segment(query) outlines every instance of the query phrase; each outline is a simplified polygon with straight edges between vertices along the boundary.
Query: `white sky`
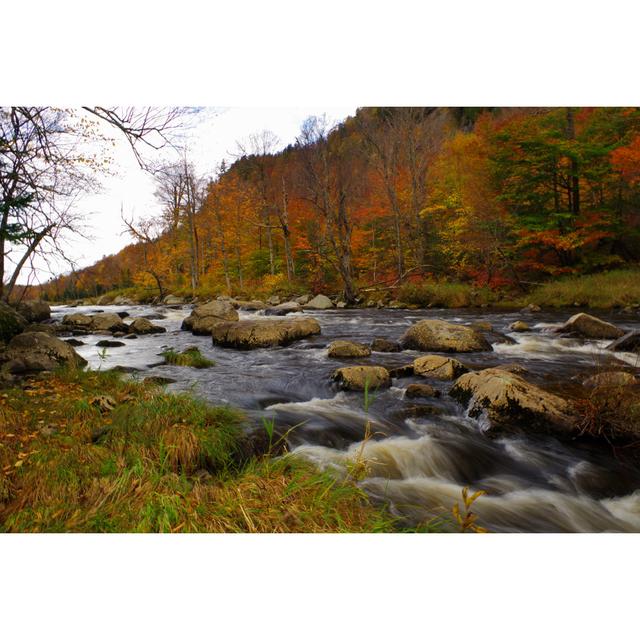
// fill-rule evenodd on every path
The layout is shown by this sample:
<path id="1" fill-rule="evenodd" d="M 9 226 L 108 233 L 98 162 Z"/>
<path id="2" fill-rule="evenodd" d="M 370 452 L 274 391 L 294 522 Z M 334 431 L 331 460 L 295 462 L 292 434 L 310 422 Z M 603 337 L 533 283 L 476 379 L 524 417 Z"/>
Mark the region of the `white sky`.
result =
<path id="1" fill-rule="evenodd" d="M 132 241 L 125 232 L 120 215 L 121 205 L 126 217 L 146 217 L 158 211 L 159 205 L 154 196 L 155 187 L 152 177 L 140 168 L 130 147 L 123 137 L 115 135 L 116 145 L 111 152 L 114 162 L 112 167 L 116 174 L 102 179 L 103 188 L 100 193 L 90 194 L 77 201 L 77 209 L 86 213 L 86 230 L 91 239 L 77 237 L 69 241 L 67 253 L 80 267 L 89 266 L 104 256 L 116 253 Z M 273 131 L 279 139 L 281 148 L 295 141 L 302 123 L 308 116 L 326 114 L 329 119 L 337 122 L 355 113 L 355 107 L 240 108 L 206 108 L 194 117 L 194 124 L 187 132 L 188 157 L 194 164 L 198 172 L 204 175 L 213 175 L 217 166 L 224 159 L 231 159 L 237 148 L 236 141 L 245 141 L 252 134 L 267 130 Z M 168 149 L 161 152 L 161 156 L 170 159 L 179 159 L 176 151 Z M 60 263 L 56 275 L 70 271 L 67 263 Z M 49 271 L 38 274 L 41 281 L 46 281 L 50 276 Z M 25 270 L 20 282 L 25 282 L 27 274 Z M 104 129 L 112 136 L 112 131 Z"/>

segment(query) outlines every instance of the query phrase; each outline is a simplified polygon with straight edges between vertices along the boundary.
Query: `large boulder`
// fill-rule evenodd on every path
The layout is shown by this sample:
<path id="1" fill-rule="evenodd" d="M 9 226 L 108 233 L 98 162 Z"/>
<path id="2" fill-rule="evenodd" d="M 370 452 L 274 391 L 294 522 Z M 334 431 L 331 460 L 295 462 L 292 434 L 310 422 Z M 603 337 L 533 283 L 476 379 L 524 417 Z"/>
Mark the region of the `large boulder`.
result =
<path id="1" fill-rule="evenodd" d="M 320 324 L 313 318 L 298 318 L 290 320 L 243 320 L 232 322 L 221 322 L 214 325 L 211 332 L 213 344 L 228 347 L 243 349 L 250 349 L 290 344 L 291 342 L 321 333 Z"/>
<path id="2" fill-rule="evenodd" d="M 90 329 L 93 331 L 107 331 L 112 332 L 121 331 L 128 332 L 128 326 L 117 313 L 99 313 L 91 316 L 91 322 Z"/>
<path id="3" fill-rule="evenodd" d="M 348 390 L 355 390 L 374 389 L 382 387 L 388 387 L 391 383 L 389 373 L 384 367 L 378 366 L 354 366 L 340 368 L 334 371 L 332 375 L 332 380 L 336 382 L 340 388 Z"/>
<path id="4" fill-rule="evenodd" d="M 305 309 L 317 310 L 321 310 L 332 309 L 334 305 L 330 299 L 326 295 L 319 294 L 307 302 L 304 306 Z"/>
<path id="5" fill-rule="evenodd" d="M 19 303 L 17 308 L 18 312 L 30 323 L 36 323 L 50 318 L 51 314 L 50 306 L 45 301 L 39 300 L 30 300 Z"/>
<path id="6" fill-rule="evenodd" d="M 597 339 L 615 339 L 623 336 L 625 332 L 621 329 L 610 323 L 602 320 L 594 316 L 584 313 L 578 313 L 571 317 L 560 327 L 556 331 L 557 333 L 574 335 L 586 338 Z"/>
<path id="7" fill-rule="evenodd" d="M 8 342 L 14 336 L 22 332 L 27 325 L 27 321 L 23 316 L 10 306 L 3 302 L 0 302 L 0 342 Z"/>
<path id="8" fill-rule="evenodd" d="M 289 302 L 285 302 L 269 308 L 265 309 L 265 315 L 272 316 L 282 316 L 288 314 L 302 311 L 300 304 L 294 301 Z"/>
<path id="9" fill-rule="evenodd" d="M 184 298 L 170 294 L 163 299 L 163 303 L 167 305 L 181 305 L 185 303 L 185 302 Z"/>
<path id="10" fill-rule="evenodd" d="M 128 332 L 128 325 L 123 322 L 121 317 L 115 313 L 99 313 L 92 315 L 75 313 L 65 315 L 62 320 L 62 324 L 77 329 L 82 329 L 88 332 L 115 332 L 119 331 Z"/>
<path id="11" fill-rule="evenodd" d="M 344 340 L 338 340 L 331 343 L 328 348 L 328 357 L 337 358 L 362 357 L 367 357 L 371 355 L 371 349 L 366 345 L 360 343 Z"/>
<path id="12" fill-rule="evenodd" d="M 233 305 L 228 300 L 215 300 L 195 307 L 189 317 L 185 318 L 182 324 L 182 329 L 193 331 L 194 325 L 200 335 L 204 335 L 209 334 L 212 326 L 219 322 L 232 321 L 236 321 L 240 318 Z"/>
<path id="13" fill-rule="evenodd" d="M 0 355 L 0 360 L 3 364 L 2 369 L 11 373 L 25 373 L 51 370 L 63 365 L 74 367 L 84 367 L 88 362 L 76 353 L 74 349 L 67 343 L 57 338 L 44 333 L 34 332 L 28 332 L 13 336 L 7 347 Z"/>
<path id="14" fill-rule="evenodd" d="M 514 321 L 509 327 L 510 330 L 516 332 L 527 332 L 531 330 L 529 324 L 521 320 Z"/>
<path id="15" fill-rule="evenodd" d="M 640 353 L 640 331 L 631 331 L 613 342 L 607 346 L 607 350 L 619 352 L 625 352 Z"/>
<path id="16" fill-rule="evenodd" d="M 237 307 L 245 311 L 256 311 L 266 309 L 267 307 L 266 303 L 259 300 L 253 300 L 249 301 L 237 301 Z"/>
<path id="17" fill-rule="evenodd" d="M 488 421 L 486 428 L 490 431 L 502 431 L 519 426 L 527 429 L 566 435 L 573 434 L 577 429 L 577 421 L 575 409 L 570 402 L 531 383 L 514 373 L 499 368 L 491 368 L 476 372 L 467 373 L 458 378 L 449 394 L 461 402 L 469 404 L 469 413 L 473 418 L 486 414 Z"/>
<path id="18" fill-rule="evenodd" d="M 418 322 L 408 329 L 399 341 L 404 349 L 413 349 L 421 351 L 460 352 L 491 351 L 491 346 L 484 336 L 472 328 L 435 319 L 426 319 Z"/>
<path id="19" fill-rule="evenodd" d="M 132 333 L 140 335 L 163 333 L 166 332 L 166 328 L 152 323 L 146 318 L 139 317 L 133 320 L 128 327 L 128 333 Z"/>
<path id="20" fill-rule="evenodd" d="M 456 359 L 448 357 L 436 355 L 428 355 L 415 359 L 413 365 L 414 373 L 423 377 L 432 378 L 440 380 L 452 380 L 469 371 L 469 369 Z"/>
<path id="21" fill-rule="evenodd" d="M 62 322 L 63 325 L 68 325 L 76 328 L 80 328 L 90 330 L 92 323 L 92 316 L 84 314 L 76 313 L 67 314 L 63 317 Z"/>

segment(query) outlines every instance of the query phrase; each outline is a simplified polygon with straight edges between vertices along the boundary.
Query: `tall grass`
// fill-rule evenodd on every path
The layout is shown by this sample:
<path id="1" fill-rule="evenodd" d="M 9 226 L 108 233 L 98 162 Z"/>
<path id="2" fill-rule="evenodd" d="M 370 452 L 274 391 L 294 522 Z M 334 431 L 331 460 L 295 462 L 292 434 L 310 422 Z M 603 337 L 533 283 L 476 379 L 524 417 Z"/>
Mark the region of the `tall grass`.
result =
<path id="1" fill-rule="evenodd" d="M 602 309 L 640 304 L 640 270 L 634 269 L 621 269 L 605 273 L 566 277 L 543 284 L 531 292 L 523 302 L 531 303 L 549 307 L 557 307 L 568 306 L 577 304 L 583 306 Z"/>
<path id="2" fill-rule="evenodd" d="M 180 366 L 184 366 L 198 368 L 209 368 L 215 366 L 215 362 L 203 356 L 199 349 L 196 347 L 191 347 L 181 352 L 177 352 L 173 349 L 165 349 L 161 354 L 165 361 L 165 363 Z"/>
<path id="3" fill-rule="evenodd" d="M 242 414 L 227 408 L 211 407 L 186 395 L 169 395 L 147 385 L 121 378 L 114 372 L 65 371 L 33 381 L 26 387 L 6 390 L 0 397 L 0 531 L 99 532 L 324 532 L 393 530 L 395 523 L 382 509 L 374 508 L 356 484 L 316 470 L 307 463 L 285 456 L 275 459 L 268 455 L 247 458 Z M 90 402 L 97 396 L 113 399 L 113 410 L 101 411 Z"/>

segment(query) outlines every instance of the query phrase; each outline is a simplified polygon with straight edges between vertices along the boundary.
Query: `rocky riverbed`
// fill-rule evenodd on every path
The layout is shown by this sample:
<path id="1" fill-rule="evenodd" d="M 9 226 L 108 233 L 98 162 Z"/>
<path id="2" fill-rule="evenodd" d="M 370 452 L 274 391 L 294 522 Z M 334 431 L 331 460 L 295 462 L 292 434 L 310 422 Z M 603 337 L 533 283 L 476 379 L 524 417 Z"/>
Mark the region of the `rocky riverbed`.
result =
<path id="1" fill-rule="evenodd" d="M 631 457 L 616 454 L 609 444 L 582 437 L 570 402 L 562 395 L 562 385 L 583 383 L 597 371 L 617 370 L 615 384 L 634 382 L 639 358 L 629 332 L 640 329 L 640 318 L 634 312 L 602 315 L 602 323 L 563 312 L 494 313 L 481 310 L 310 309 L 289 311 L 284 318 L 272 318 L 262 309 L 237 309 L 237 317 L 219 318 L 225 324 L 224 339 L 194 334 L 180 327 L 193 316 L 191 305 L 53 308 L 54 324 L 70 314 L 95 317 L 71 339 L 78 354 L 94 368 L 120 367 L 136 377 L 158 376 L 171 380 L 168 390 L 188 390 L 216 404 L 225 403 L 241 407 L 255 424 L 272 417 L 279 433 L 288 432 L 289 448 L 320 466 L 341 469 L 357 458 L 368 470 L 360 485 L 377 501 L 384 502 L 410 526 L 448 514 L 465 486 L 486 491 L 473 507 L 483 526 L 493 531 L 640 531 L 640 470 Z M 192 346 L 217 364 L 208 370 L 166 365 L 160 353 L 168 347 L 180 352 Z M 279 327 L 274 335 L 273 321 L 295 326 L 295 336 Z M 613 340 L 624 341 L 625 352 L 606 349 Z M 109 332 L 118 346 L 98 347 Z M 246 344 L 235 344 L 229 335 L 243 334 Z M 138 333 L 128 328 L 135 322 L 146 331 Z M 154 329 L 135 319 L 144 317 Z M 336 375 L 337 370 L 352 370 L 346 375 Z M 97 328 L 112 322 L 111 329 Z"/>

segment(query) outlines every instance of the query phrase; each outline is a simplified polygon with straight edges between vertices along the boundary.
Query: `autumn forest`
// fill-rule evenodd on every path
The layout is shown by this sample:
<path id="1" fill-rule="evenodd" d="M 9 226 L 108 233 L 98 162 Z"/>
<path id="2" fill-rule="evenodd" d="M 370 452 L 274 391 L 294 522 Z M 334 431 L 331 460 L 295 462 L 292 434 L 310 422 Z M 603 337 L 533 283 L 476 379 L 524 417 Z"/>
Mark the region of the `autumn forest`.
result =
<path id="1" fill-rule="evenodd" d="M 294 143 L 279 151 L 278 140 L 268 131 L 256 133 L 238 147 L 234 161 L 218 166 L 217 176 L 198 176 L 188 158 L 153 168 L 160 213 L 134 220 L 115 210 L 113 219 L 128 230 L 132 243 L 116 255 L 104 257 L 93 266 L 53 279 L 37 291 L 49 300 L 66 300 L 100 295 L 115 290 L 135 291 L 144 300 L 168 294 L 205 295 L 308 291 L 338 294 L 350 304 L 364 292 L 381 291 L 403 284 L 457 282 L 492 291 L 522 291 L 560 276 L 598 273 L 636 263 L 640 258 L 640 108 L 408 108 L 366 107 L 336 126 L 319 117 L 308 117 Z"/>

